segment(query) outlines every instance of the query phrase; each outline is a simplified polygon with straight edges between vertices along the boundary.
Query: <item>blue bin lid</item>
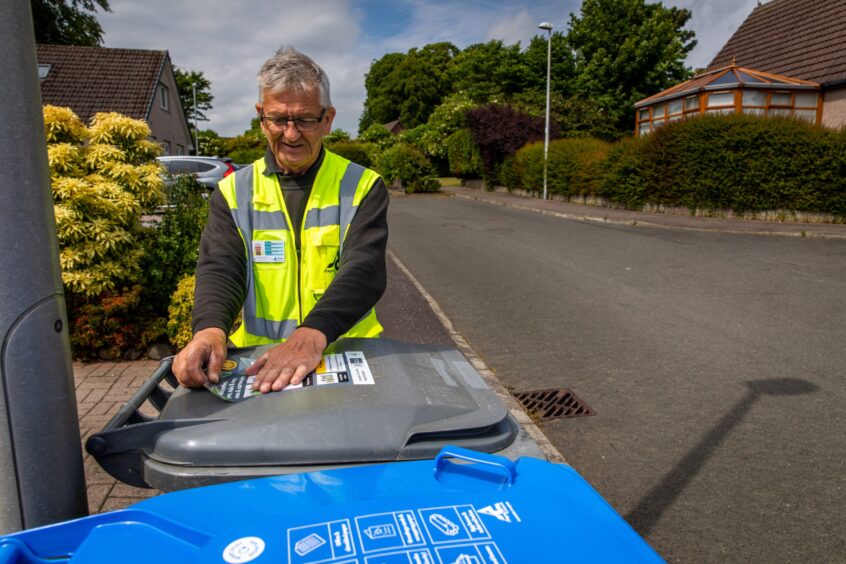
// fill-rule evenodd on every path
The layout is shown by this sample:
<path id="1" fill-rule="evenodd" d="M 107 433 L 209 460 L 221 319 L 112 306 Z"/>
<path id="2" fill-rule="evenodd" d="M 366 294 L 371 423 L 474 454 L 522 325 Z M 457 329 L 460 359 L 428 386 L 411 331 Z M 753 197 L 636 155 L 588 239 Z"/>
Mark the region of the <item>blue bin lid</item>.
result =
<path id="1" fill-rule="evenodd" d="M 357 563 L 480 564 L 531 562 L 662 562 L 660 558 L 590 485 L 570 467 L 525 457 L 513 462 L 505 458 L 447 446 L 434 461 L 400 462 L 250 480 L 176 492 L 143 501 L 127 509 L 20 533 L 0 539 L 0 562 L 70 562 L 74 563 L 133 562 L 185 563 L 192 562 L 323 564 Z"/>

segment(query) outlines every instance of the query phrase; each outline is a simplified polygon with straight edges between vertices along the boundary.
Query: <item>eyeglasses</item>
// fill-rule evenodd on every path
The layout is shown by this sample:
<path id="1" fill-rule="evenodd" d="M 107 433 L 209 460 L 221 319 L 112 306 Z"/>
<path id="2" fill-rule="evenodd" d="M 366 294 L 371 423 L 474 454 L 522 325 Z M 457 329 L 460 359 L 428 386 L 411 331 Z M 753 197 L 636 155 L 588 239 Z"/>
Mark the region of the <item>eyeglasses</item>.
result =
<path id="1" fill-rule="evenodd" d="M 276 116 L 265 115 L 262 111 L 259 118 L 264 122 L 266 126 L 272 129 L 283 132 L 287 130 L 288 124 L 293 123 L 297 130 L 301 132 L 310 132 L 316 130 L 319 126 L 326 114 L 327 109 L 323 108 L 318 118 L 310 117 Z"/>

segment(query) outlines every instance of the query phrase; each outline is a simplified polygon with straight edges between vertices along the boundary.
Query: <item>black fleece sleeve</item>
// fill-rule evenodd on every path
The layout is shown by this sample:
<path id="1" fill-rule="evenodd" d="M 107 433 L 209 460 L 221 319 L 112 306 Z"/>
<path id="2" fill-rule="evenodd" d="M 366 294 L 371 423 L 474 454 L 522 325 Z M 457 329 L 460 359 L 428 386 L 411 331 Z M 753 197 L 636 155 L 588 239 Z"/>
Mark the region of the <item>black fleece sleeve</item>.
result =
<path id="1" fill-rule="evenodd" d="M 211 195 L 209 203 L 209 217 L 201 238 L 194 296 L 195 301 L 192 316 L 192 329 L 194 333 L 206 328 L 215 327 L 223 329 L 228 334 L 243 305 L 246 295 L 246 260 L 244 243 L 239 233 L 226 201 L 217 188 Z"/>
<path id="2" fill-rule="evenodd" d="M 383 294 L 387 286 L 386 249 L 388 236 L 387 213 L 389 197 L 384 183 L 380 178 L 363 199 L 349 227 L 337 273 L 323 296 L 305 318 L 301 325 L 322 331 L 330 344 L 353 326 L 376 304 Z"/>

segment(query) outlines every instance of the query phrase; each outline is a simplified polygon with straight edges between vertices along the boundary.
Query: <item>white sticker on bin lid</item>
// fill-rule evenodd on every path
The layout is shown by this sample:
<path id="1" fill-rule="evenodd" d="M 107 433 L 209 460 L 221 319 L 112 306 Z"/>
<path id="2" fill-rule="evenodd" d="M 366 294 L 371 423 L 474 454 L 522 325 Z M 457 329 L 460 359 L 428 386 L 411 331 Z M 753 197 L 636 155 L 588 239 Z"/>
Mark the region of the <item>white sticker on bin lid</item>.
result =
<path id="1" fill-rule="evenodd" d="M 263 553 L 265 548 L 265 542 L 260 537 L 243 537 L 230 543 L 224 550 L 222 554 L 223 560 L 229 564 L 241 564 L 253 561 Z"/>

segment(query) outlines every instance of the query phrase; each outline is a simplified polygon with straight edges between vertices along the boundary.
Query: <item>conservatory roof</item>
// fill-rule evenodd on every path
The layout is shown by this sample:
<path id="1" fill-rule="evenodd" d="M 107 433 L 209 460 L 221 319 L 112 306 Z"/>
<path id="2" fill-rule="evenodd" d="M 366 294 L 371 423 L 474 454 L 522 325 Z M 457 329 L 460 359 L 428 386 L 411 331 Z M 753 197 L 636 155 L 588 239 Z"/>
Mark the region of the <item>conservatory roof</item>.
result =
<path id="1" fill-rule="evenodd" d="M 700 74 L 689 80 L 634 103 L 636 109 L 662 101 L 686 96 L 705 91 L 744 88 L 792 90 L 816 90 L 821 86 L 817 83 L 759 71 L 732 65 Z"/>

